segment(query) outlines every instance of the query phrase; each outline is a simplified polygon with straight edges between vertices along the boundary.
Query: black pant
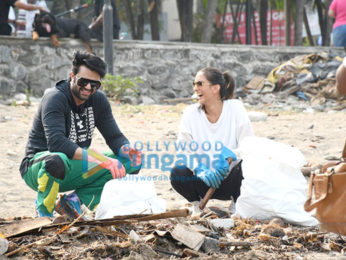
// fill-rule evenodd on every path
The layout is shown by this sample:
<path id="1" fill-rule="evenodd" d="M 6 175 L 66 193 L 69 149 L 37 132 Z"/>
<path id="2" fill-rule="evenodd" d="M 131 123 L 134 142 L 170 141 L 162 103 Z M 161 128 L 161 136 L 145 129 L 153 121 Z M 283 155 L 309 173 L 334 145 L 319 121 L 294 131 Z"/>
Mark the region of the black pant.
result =
<path id="1" fill-rule="evenodd" d="M 0 27 L 0 35 L 11 35 L 11 31 L 12 31 L 11 27 L 7 24 L 2 24 L 1 22 Z"/>
<path id="2" fill-rule="evenodd" d="M 180 194 L 190 202 L 197 201 L 204 197 L 209 188 L 201 179 L 197 178 L 189 168 L 185 167 L 174 167 L 171 172 L 170 178 L 172 187 Z M 219 187 L 215 192 L 212 197 L 212 199 L 226 200 L 230 200 L 232 195 L 235 202 L 240 195 L 240 191 L 241 183 L 243 178 L 241 164 L 241 160 L 231 171 L 226 178 L 222 182 Z"/>

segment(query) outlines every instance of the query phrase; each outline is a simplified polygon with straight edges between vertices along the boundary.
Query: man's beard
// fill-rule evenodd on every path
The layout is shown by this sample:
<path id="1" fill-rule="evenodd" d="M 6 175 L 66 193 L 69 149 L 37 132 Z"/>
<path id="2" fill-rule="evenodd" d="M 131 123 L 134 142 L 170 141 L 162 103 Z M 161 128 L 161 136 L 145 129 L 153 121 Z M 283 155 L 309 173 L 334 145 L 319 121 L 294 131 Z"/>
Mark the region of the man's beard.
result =
<path id="1" fill-rule="evenodd" d="M 75 96 L 76 97 L 81 100 L 83 101 L 87 101 L 90 97 L 92 95 L 90 95 L 87 97 L 82 96 L 80 93 L 80 89 L 76 83 L 74 82 L 72 86 L 72 92 Z"/>

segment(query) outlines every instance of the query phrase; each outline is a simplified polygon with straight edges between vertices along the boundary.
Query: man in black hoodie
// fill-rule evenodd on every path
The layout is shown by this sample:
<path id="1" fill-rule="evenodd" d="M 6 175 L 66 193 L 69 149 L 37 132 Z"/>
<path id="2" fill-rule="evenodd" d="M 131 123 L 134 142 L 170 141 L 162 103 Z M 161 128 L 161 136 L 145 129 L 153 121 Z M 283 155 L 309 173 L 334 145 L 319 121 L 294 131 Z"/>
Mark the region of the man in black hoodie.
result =
<path id="1" fill-rule="evenodd" d="M 36 206 L 39 216 L 53 216 L 56 198 L 59 192 L 74 190 L 73 193 L 64 198 L 72 204 L 75 210 L 80 214 L 79 201 L 93 209 L 99 203 L 102 190 L 105 183 L 113 178 L 119 178 L 124 177 L 126 173 L 134 174 L 138 173 L 141 167 L 141 153 L 130 146 L 129 142 L 119 129 L 112 114 L 110 105 L 104 94 L 97 89 L 101 86 L 100 80 L 104 77 L 106 66 L 103 60 L 93 54 L 76 52 L 69 80 L 64 80 L 57 83 L 55 88 L 44 95 L 34 119 L 26 148 L 25 155 L 20 167 L 21 175 L 29 187 L 38 192 Z M 87 150 L 90 146 L 95 126 L 100 131 L 109 147 L 112 151 L 101 156 L 93 151 Z"/>

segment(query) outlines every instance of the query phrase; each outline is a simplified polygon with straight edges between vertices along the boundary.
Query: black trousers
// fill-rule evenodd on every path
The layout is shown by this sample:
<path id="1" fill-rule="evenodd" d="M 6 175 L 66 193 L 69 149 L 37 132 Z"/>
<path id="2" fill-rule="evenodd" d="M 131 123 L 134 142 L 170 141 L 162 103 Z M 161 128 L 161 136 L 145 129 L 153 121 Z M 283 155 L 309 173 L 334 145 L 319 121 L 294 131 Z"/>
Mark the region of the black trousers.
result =
<path id="1" fill-rule="evenodd" d="M 0 35 L 11 35 L 11 30 L 12 30 L 10 26 L 7 24 L 0 24 Z"/>
<path id="2" fill-rule="evenodd" d="M 171 172 L 170 180 L 172 186 L 176 191 L 190 202 L 198 201 L 204 197 L 209 188 L 201 179 L 197 178 L 189 168 L 185 167 L 174 167 Z M 219 187 L 215 192 L 212 197 L 212 199 L 226 200 L 230 200 L 232 195 L 235 203 L 240 194 L 240 190 L 241 184 L 243 178 L 241 164 L 241 160 L 231 171 L 228 175 L 222 182 Z"/>

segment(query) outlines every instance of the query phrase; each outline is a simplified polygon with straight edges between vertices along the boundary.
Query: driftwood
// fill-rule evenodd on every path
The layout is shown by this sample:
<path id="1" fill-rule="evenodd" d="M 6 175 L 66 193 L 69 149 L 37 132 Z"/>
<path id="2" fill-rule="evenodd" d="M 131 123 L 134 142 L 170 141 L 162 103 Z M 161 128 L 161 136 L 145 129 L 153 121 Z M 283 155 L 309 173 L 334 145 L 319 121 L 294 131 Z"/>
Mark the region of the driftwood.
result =
<path id="1" fill-rule="evenodd" d="M 37 230 L 42 227 L 47 225 L 52 224 L 52 220 L 48 217 L 44 217 L 40 218 L 30 219 L 21 220 L 21 221 L 0 227 L 0 233 L 2 233 L 7 238 L 26 233 L 35 230 Z"/>
<path id="2" fill-rule="evenodd" d="M 29 220 L 21 221 L 17 222 L 4 227 L 0 227 L 0 233 L 4 234 L 4 236 L 8 238 L 20 235 L 25 233 L 34 232 L 41 230 L 49 229 L 57 227 L 64 227 L 72 225 L 77 226 L 81 226 L 85 225 L 90 226 L 105 226 L 136 223 L 136 222 L 145 221 L 155 220 L 168 218 L 183 217 L 190 215 L 189 209 L 182 209 L 180 210 L 174 210 L 163 213 L 157 214 L 147 214 L 149 215 L 138 214 L 123 216 L 115 216 L 114 218 L 98 220 L 93 220 L 73 222 L 66 222 L 62 223 L 52 224 L 52 220 L 47 217 L 43 218 L 39 218 L 28 221 Z"/>
<path id="3" fill-rule="evenodd" d="M 57 240 L 58 236 L 56 234 L 55 236 L 42 239 L 31 243 L 20 247 L 4 255 L 7 257 L 11 256 L 18 253 L 23 250 L 27 249 L 33 246 L 37 247 L 41 246 L 45 246 L 49 245 L 53 243 Z"/>
<path id="4" fill-rule="evenodd" d="M 283 91 L 278 95 L 282 98 L 285 98 L 290 95 L 300 90 L 301 88 L 301 86 L 299 85 L 296 85 L 292 86 L 284 91 Z"/>

